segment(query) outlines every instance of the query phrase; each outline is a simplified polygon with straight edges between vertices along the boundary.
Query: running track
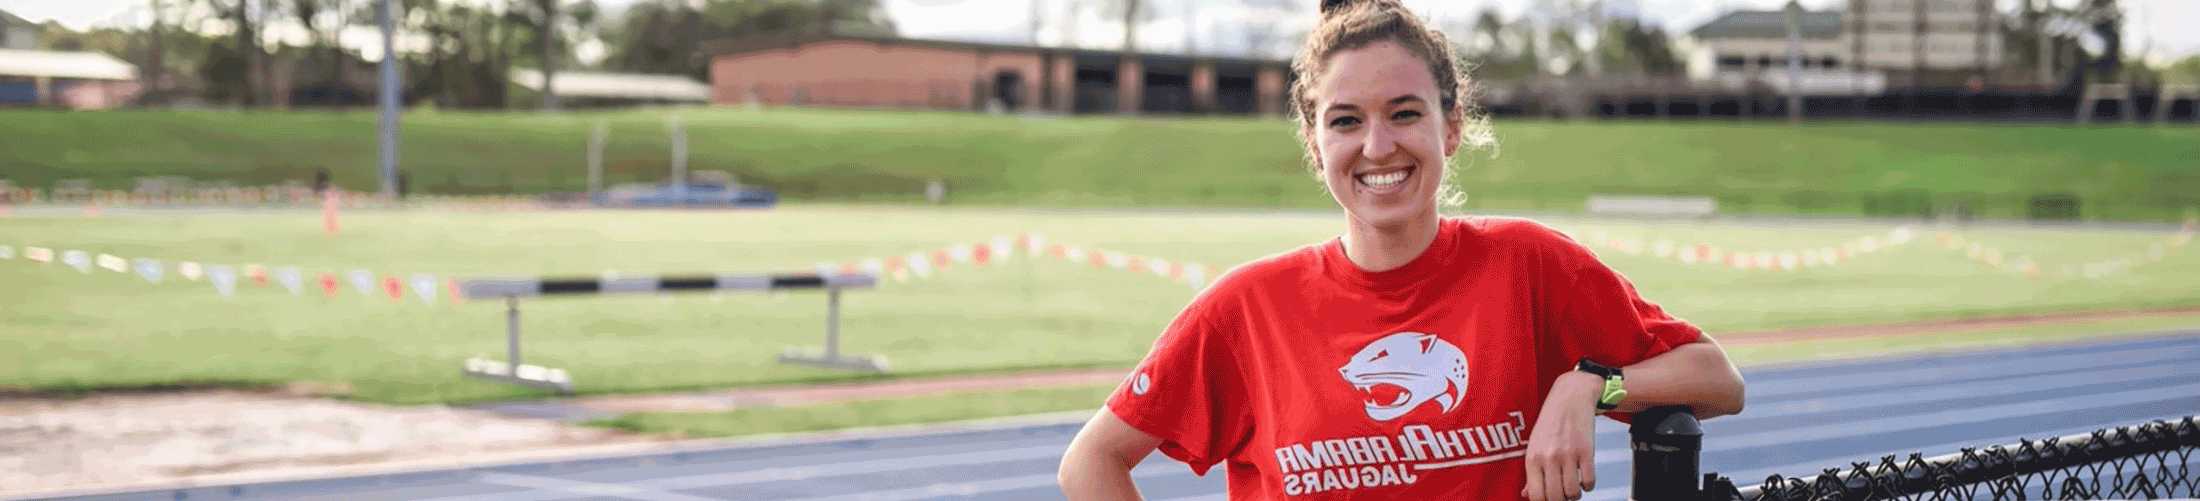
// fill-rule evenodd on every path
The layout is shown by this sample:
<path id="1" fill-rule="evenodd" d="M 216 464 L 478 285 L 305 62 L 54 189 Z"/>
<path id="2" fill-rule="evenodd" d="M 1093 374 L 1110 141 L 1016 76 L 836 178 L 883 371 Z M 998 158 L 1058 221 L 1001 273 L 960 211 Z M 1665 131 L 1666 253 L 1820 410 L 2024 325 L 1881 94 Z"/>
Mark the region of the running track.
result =
<path id="1" fill-rule="evenodd" d="M 2200 413 L 2200 332 L 2145 339 L 1886 359 L 1855 363 L 1761 368 L 1745 372 L 1750 394 L 1746 414 L 1705 422 L 1704 472 L 1719 472 L 1746 486 L 1773 474 L 1802 476 L 1886 455 L 1923 451 L 1929 456 L 1979 446 L 2064 435 Z M 169 490 L 61 499 L 110 500 L 225 500 L 229 499 L 496 501 L 601 500 L 690 501 L 733 500 L 864 501 L 947 499 L 1024 500 L 1061 499 L 1055 484 L 1056 464 L 1081 421 L 987 430 L 800 443 L 338 479 Z M 1206 477 L 1193 476 L 1183 465 L 1156 454 L 1133 472 L 1148 499 L 1220 501 L 1223 490 L 1219 468 Z M 1599 420 L 1598 488 L 1583 501 L 1625 500 L 1629 457 L 1623 425 Z"/>

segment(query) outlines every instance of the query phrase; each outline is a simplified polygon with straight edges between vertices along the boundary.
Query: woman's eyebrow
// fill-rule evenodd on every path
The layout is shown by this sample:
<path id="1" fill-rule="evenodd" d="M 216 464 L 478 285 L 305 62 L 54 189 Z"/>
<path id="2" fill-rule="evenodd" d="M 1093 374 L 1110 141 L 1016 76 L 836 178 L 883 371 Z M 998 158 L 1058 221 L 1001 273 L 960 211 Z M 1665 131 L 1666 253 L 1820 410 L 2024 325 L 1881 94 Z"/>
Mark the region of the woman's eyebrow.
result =
<path id="1" fill-rule="evenodd" d="M 1385 104 L 1391 106 L 1409 102 L 1426 102 L 1421 97 L 1411 94 L 1406 94 L 1388 100 Z M 1335 103 L 1327 108 L 1329 110 L 1355 111 L 1359 109 L 1356 105 L 1339 103 Z"/>

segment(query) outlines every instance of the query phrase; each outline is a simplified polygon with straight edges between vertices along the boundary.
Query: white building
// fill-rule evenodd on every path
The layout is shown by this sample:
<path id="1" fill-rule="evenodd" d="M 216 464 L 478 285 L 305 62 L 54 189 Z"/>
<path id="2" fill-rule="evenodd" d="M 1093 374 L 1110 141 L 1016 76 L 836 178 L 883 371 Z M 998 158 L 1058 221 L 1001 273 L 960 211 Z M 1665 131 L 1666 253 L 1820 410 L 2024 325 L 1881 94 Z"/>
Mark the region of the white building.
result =
<path id="1" fill-rule="evenodd" d="M 1799 12 L 1801 66 L 1795 74 L 1808 95 L 1876 93 L 1886 90 L 1890 74 L 1906 79 L 1921 73 L 1974 72 L 2002 66 L 2001 35 L 1996 28 L 1992 0 L 1849 0 L 1846 10 Z M 1781 90 L 1787 89 L 1789 41 L 1786 10 L 1730 12 L 1690 32 L 1681 42 L 1692 81 L 1739 89 L 1757 83 Z"/>
<path id="2" fill-rule="evenodd" d="M 1699 83 L 1737 91 L 1757 86 L 1783 91 L 1790 86 L 1788 12 L 1776 11 L 1732 11 L 1688 33 L 1680 44 L 1688 63 L 1689 78 Z M 1885 78 L 1882 72 L 1854 68 L 1850 44 L 1843 30 L 1845 13 L 1838 11 L 1801 11 L 1798 16 L 1800 31 L 1800 64 L 1794 73 L 1806 94 L 1839 94 L 1876 93 L 1885 90 Z"/>
<path id="3" fill-rule="evenodd" d="M 1865 67 L 1901 72 L 1986 70 L 2003 65 L 2002 38 L 1992 0 L 1850 0 L 1843 30 L 1850 47 L 1850 55 Z"/>

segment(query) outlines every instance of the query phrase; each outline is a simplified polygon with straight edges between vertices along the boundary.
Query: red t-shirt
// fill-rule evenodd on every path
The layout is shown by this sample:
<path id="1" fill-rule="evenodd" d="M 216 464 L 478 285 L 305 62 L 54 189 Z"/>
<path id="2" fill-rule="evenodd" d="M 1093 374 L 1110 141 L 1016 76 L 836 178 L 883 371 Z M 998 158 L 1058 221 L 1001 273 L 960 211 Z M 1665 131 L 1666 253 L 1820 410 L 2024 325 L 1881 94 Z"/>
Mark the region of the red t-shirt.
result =
<path id="1" fill-rule="evenodd" d="M 1701 331 L 1642 299 L 1622 276 L 1600 263 L 1587 248 L 1541 224 L 1519 218 L 1443 218 L 1435 243 L 1403 267 L 1381 272 L 1366 272 L 1348 261 L 1338 239 L 1248 263 L 1221 277 L 1170 324 L 1145 359 L 1106 404 L 1128 424 L 1164 440 L 1159 450 L 1202 473 L 1226 460 L 1230 499 L 1518 499 L 1525 482 L 1524 444 L 1555 379 L 1585 357 L 1614 367 L 1631 365 L 1699 338 Z"/>

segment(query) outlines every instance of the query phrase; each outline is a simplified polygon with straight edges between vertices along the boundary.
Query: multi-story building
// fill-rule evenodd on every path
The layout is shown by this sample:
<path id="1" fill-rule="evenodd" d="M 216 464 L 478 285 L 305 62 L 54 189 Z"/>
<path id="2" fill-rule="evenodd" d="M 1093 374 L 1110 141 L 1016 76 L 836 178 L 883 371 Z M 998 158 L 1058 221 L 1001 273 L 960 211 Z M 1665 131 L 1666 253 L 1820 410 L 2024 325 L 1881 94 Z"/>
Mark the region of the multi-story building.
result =
<path id="1" fill-rule="evenodd" d="M 1907 85 L 1942 85 L 1984 74 L 2003 65 L 2003 41 L 1993 0 L 1849 0 L 1843 27 L 1849 54 L 1856 67 L 1886 71 Z"/>
<path id="2" fill-rule="evenodd" d="M 1955 85 L 2003 66 L 2002 38 L 1992 0 L 1850 0 L 1842 11 L 1802 11 L 1791 2 L 1789 9 L 1798 10 L 1801 62 L 1798 74 L 1806 93 L 1875 93 L 1890 85 L 1906 87 Z M 1730 12 L 1691 31 L 1684 45 L 1690 60 L 1689 73 L 1693 80 L 1735 86 L 1758 82 L 1785 89 L 1788 69 L 1789 40 L 1786 10 Z"/>
<path id="3" fill-rule="evenodd" d="M 1790 69 L 1789 12 L 1783 10 L 1730 12 L 1689 32 L 1681 45 L 1687 58 L 1690 79 L 1699 83 L 1734 90 L 1757 86 L 1787 89 Z M 1799 34 L 1794 45 L 1799 57 L 1794 73 L 1806 94 L 1843 94 L 1881 91 L 1884 87 L 1883 73 L 1856 67 L 1848 35 L 1843 30 L 1846 13 L 1839 11 L 1806 11 L 1792 5 L 1795 11 Z"/>

